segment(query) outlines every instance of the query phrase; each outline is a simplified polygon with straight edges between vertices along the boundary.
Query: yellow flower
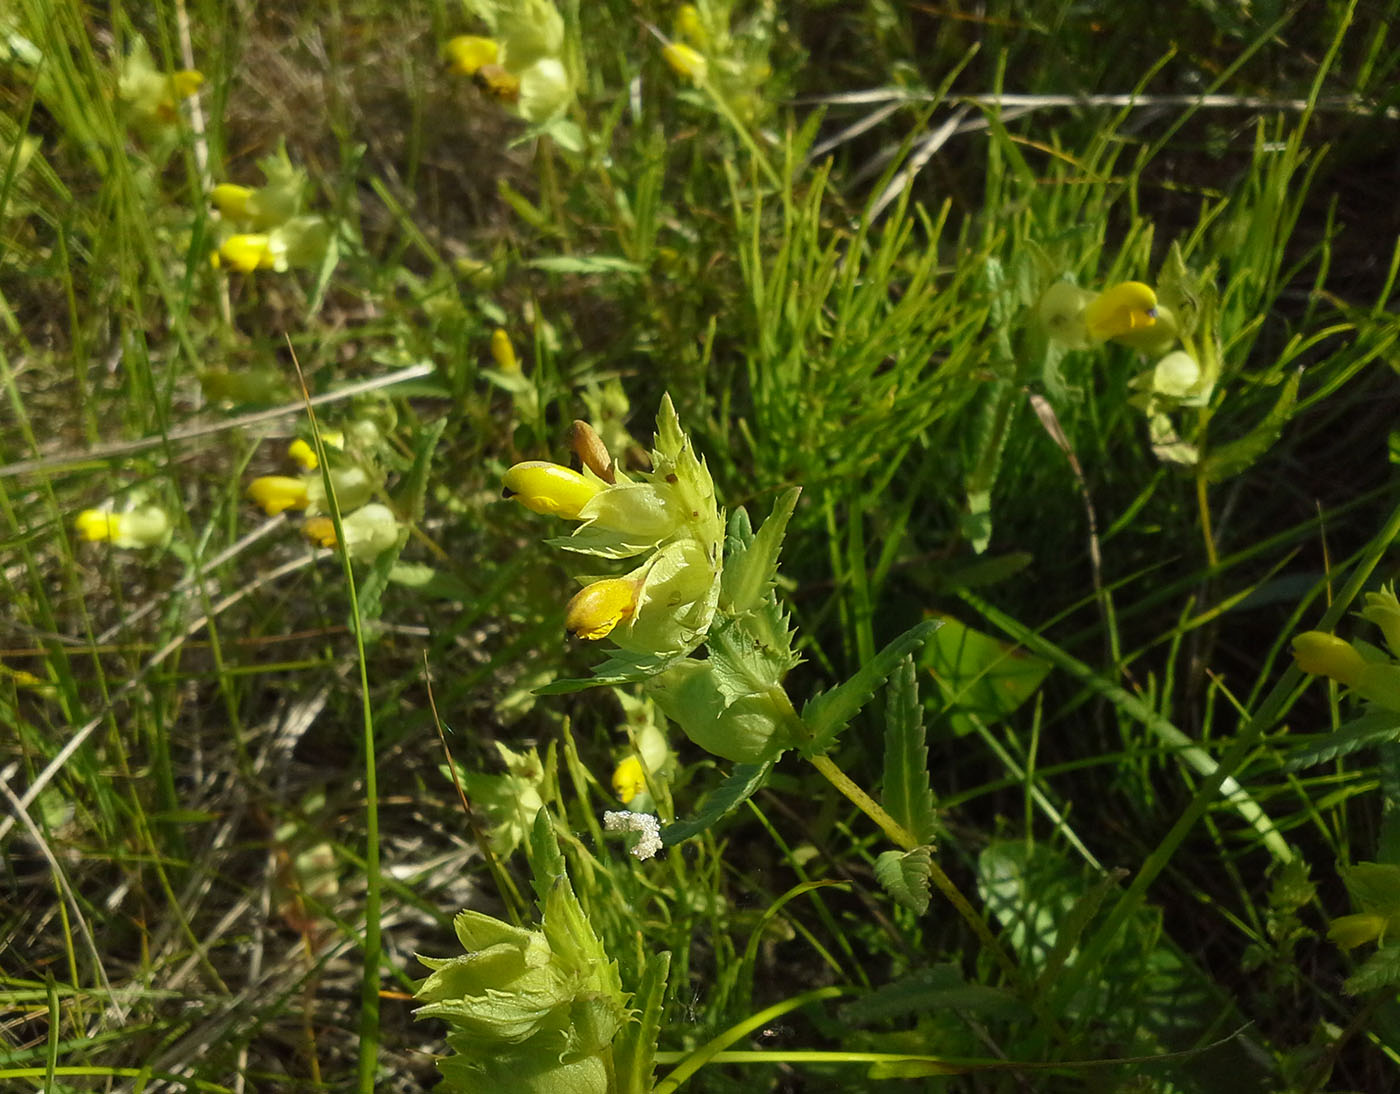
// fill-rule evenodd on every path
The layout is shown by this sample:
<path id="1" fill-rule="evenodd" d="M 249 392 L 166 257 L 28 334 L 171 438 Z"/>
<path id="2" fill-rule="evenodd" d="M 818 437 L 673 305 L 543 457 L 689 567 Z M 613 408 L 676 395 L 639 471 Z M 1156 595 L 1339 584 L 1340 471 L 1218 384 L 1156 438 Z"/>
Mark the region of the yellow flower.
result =
<path id="1" fill-rule="evenodd" d="M 169 87 L 174 97 L 178 99 L 186 98 L 195 94 L 204 82 L 204 76 L 200 71 L 191 69 L 177 71 L 171 75 Z"/>
<path id="2" fill-rule="evenodd" d="M 584 640 L 598 640 L 606 636 L 621 622 L 632 615 L 636 609 L 639 584 L 634 580 L 623 578 L 610 578 L 594 582 L 581 590 L 572 598 L 565 610 L 565 629 Z"/>
<path id="3" fill-rule="evenodd" d="M 1083 321 L 1090 338 L 1096 341 L 1103 341 L 1148 328 L 1156 323 L 1156 294 L 1152 288 L 1140 282 L 1129 281 L 1110 287 L 1088 302 L 1083 313 Z"/>
<path id="4" fill-rule="evenodd" d="M 694 45 L 704 48 L 709 43 L 709 36 L 705 28 L 699 11 L 695 5 L 689 4 L 682 4 L 677 12 L 675 22 L 676 34 Z"/>
<path id="5" fill-rule="evenodd" d="M 274 516 L 288 509 L 306 509 L 310 501 L 307 485 L 302 479 L 285 476 L 263 476 L 253 480 L 247 491 L 248 497 L 264 509 L 269 516 Z"/>
<path id="6" fill-rule="evenodd" d="M 1318 631 L 1309 631 L 1295 637 L 1292 643 L 1293 651 L 1298 667 L 1305 673 L 1327 676 L 1348 687 L 1356 687 L 1361 681 L 1367 669 L 1367 662 L 1351 644 L 1333 635 Z"/>
<path id="7" fill-rule="evenodd" d="M 612 775 L 611 783 L 615 796 L 624 804 L 628 804 L 640 793 L 644 792 L 646 788 L 645 769 L 636 755 L 627 755 L 617 766 Z"/>
<path id="8" fill-rule="evenodd" d="M 328 517 L 321 516 L 309 518 L 302 523 L 301 530 L 304 537 L 316 545 L 326 548 L 336 547 L 337 539 L 333 520 Z"/>
<path id="9" fill-rule="evenodd" d="M 499 53 L 499 45 L 495 40 L 484 37 L 466 35 L 454 37 L 447 44 L 445 50 L 452 71 L 458 75 L 473 76 L 486 65 L 496 65 Z"/>
<path id="10" fill-rule="evenodd" d="M 662 54 L 667 63 L 676 74 L 698 83 L 706 78 L 708 67 L 705 57 L 696 50 L 684 44 L 672 42 L 663 48 Z"/>
<path id="11" fill-rule="evenodd" d="M 581 508 L 602 490 L 603 486 L 568 468 L 545 461 L 527 461 L 515 465 L 508 470 L 503 479 L 503 496 L 515 499 L 533 511 L 545 515 L 554 515 L 577 521 Z"/>
<path id="12" fill-rule="evenodd" d="M 214 186 L 210 194 L 210 200 L 223 216 L 235 219 L 246 219 L 250 217 L 249 202 L 256 192 L 250 187 L 225 183 Z"/>
<path id="13" fill-rule="evenodd" d="M 285 269 L 285 255 L 278 255 L 272 236 L 264 233 L 233 234 L 220 246 L 218 254 L 221 259 L 240 272 L 250 273 L 259 268 L 272 269 Z"/>
<path id="14" fill-rule="evenodd" d="M 315 471 L 319 466 L 319 459 L 314 448 L 305 440 L 298 438 L 290 444 L 287 451 L 289 457 L 299 464 L 306 472 Z"/>
<path id="15" fill-rule="evenodd" d="M 93 542 L 107 541 L 120 548 L 144 548 L 162 545 L 168 540 L 171 528 L 169 516 L 157 506 L 144 506 L 124 512 L 91 509 L 81 512 L 75 520 L 75 529 L 87 540 Z"/>
<path id="16" fill-rule="evenodd" d="M 491 354 L 496 364 L 504 373 L 521 373 L 521 367 L 508 335 L 504 329 L 498 328 L 493 332 L 491 339 Z"/>

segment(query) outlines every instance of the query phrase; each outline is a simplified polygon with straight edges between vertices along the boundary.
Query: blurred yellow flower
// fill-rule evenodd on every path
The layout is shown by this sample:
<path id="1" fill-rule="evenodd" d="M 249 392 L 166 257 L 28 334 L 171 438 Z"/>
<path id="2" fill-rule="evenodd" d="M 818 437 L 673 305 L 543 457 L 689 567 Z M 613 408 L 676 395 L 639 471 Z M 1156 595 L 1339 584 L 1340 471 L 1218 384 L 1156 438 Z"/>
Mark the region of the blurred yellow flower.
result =
<path id="1" fill-rule="evenodd" d="M 161 508 L 154 506 L 142 506 L 125 512 L 91 509 L 81 512 L 75 520 L 75 529 L 87 540 L 93 542 L 107 541 L 120 548 L 147 548 L 161 545 L 168 541 L 171 529 L 169 517 Z"/>
<path id="2" fill-rule="evenodd" d="M 222 243 L 218 253 L 221 260 L 241 272 L 250 273 L 257 269 L 285 269 L 285 256 L 279 256 L 271 235 L 263 233 L 234 234 Z"/>
<path id="3" fill-rule="evenodd" d="M 288 509 L 306 509 L 310 501 L 307 485 L 302 479 L 286 476 L 263 476 L 253 480 L 247 490 L 248 497 L 264 509 L 269 516 L 274 516 Z"/>
<path id="4" fill-rule="evenodd" d="M 1367 668 L 1367 662 L 1350 643 L 1333 635 L 1318 631 L 1309 631 L 1295 637 L 1292 642 L 1293 653 L 1298 666 L 1305 673 L 1329 677 L 1348 687 L 1355 687 L 1360 683 Z"/>
<path id="5" fill-rule="evenodd" d="M 217 184 L 210 193 L 210 200 L 223 216 L 238 219 L 246 219 L 250 217 L 249 202 L 255 192 L 252 188 L 234 184 Z"/>
<path id="6" fill-rule="evenodd" d="M 646 790 L 645 768 L 636 755 L 628 755 L 617 766 L 612 775 L 611 783 L 615 796 L 624 804 L 628 804 L 640 793 Z"/>
<path id="7" fill-rule="evenodd" d="M 672 42 L 663 48 L 662 54 L 667 63 L 677 75 L 688 78 L 697 83 L 704 80 L 708 71 L 708 65 L 705 57 L 696 50 L 684 44 Z"/>
<path id="8" fill-rule="evenodd" d="M 493 333 L 491 339 L 491 353 L 494 361 L 503 372 L 510 373 L 517 373 L 521 372 L 521 366 L 514 350 L 508 334 L 503 328 L 497 328 Z"/>
<path id="9" fill-rule="evenodd" d="M 1156 294 L 1152 288 L 1140 282 L 1129 281 L 1112 286 L 1090 300 L 1084 308 L 1083 321 L 1090 338 L 1096 341 L 1104 341 L 1151 327 L 1156 321 Z"/>
<path id="10" fill-rule="evenodd" d="M 306 471 L 315 471 L 319 466 L 319 459 L 314 448 L 305 440 L 298 438 L 291 443 L 288 448 L 288 456 Z"/>
<path id="11" fill-rule="evenodd" d="M 466 76 L 475 76 L 484 66 L 496 64 L 499 54 L 499 45 L 494 39 L 470 35 L 453 37 L 446 45 L 445 50 L 451 69 L 455 73 Z"/>

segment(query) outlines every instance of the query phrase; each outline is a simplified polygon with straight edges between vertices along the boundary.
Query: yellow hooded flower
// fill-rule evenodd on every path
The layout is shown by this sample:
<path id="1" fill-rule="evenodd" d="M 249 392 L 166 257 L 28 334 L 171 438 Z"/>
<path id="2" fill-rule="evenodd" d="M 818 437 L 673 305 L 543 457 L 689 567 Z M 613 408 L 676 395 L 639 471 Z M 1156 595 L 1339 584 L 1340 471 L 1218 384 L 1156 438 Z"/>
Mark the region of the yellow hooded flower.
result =
<path id="1" fill-rule="evenodd" d="M 612 774 L 611 783 L 615 796 L 624 804 L 628 804 L 641 793 L 646 790 L 646 777 L 645 770 L 639 758 L 634 755 L 627 755 L 617 766 Z"/>
<path id="2" fill-rule="evenodd" d="M 287 266 L 284 248 L 279 252 L 274 235 L 266 233 L 243 233 L 231 236 L 221 244 L 217 255 L 222 261 L 242 273 L 250 273 L 257 269 L 285 270 Z"/>
<path id="3" fill-rule="evenodd" d="M 491 339 L 491 354 L 495 362 L 502 372 L 517 374 L 521 372 L 521 366 L 515 352 L 508 334 L 503 328 L 496 328 L 493 333 Z"/>
<path id="4" fill-rule="evenodd" d="M 476 75 L 484 66 L 496 64 L 499 56 L 499 44 L 492 38 L 469 35 L 453 37 L 446 45 L 445 50 L 451 69 L 454 73 L 470 77 Z"/>
<path id="5" fill-rule="evenodd" d="M 570 600 L 565 612 L 565 628 L 571 633 L 584 640 L 598 640 L 607 636 L 622 621 L 632 616 L 636 609 L 640 583 L 632 578 L 610 578 L 594 582 L 581 590 Z"/>
<path id="6" fill-rule="evenodd" d="M 698 83 L 705 79 L 708 71 L 708 63 L 703 55 L 691 47 L 681 43 L 674 42 L 665 46 L 662 51 L 663 58 L 676 74 Z"/>
<path id="7" fill-rule="evenodd" d="M 319 459 L 314 448 L 306 440 L 298 438 L 289 445 L 287 452 L 289 457 L 301 466 L 303 470 L 310 472 L 316 470 L 319 466 Z"/>
<path id="8" fill-rule="evenodd" d="M 1152 288 L 1140 282 L 1128 281 L 1108 288 L 1088 302 L 1083 313 L 1083 321 L 1090 338 L 1096 341 L 1103 341 L 1146 329 L 1156 323 L 1156 294 Z"/>
<path id="9" fill-rule="evenodd" d="M 603 489 L 602 485 L 571 469 L 545 461 L 534 460 L 516 464 L 507 471 L 503 479 L 503 497 L 514 499 L 533 511 L 545 515 L 552 515 L 571 520 L 578 520 L 583 507 Z"/>
<path id="10" fill-rule="evenodd" d="M 271 517 L 289 509 L 306 509 L 310 502 L 307 484 L 302 479 L 286 476 L 263 476 L 252 480 L 247 490 L 247 496 L 262 508 Z"/>
<path id="11" fill-rule="evenodd" d="M 1368 663 L 1350 643 L 1333 635 L 1318 631 L 1309 631 L 1294 637 L 1292 644 L 1294 656 L 1299 668 L 1305 673 L 1326 676 L 1348 687 L 1356 687 L 1362 679 Z"/>
<path id="12" fill-rule="evenodd" d="M 210 200 L 223 217 L 242 220 L 251 218 L 250 201 L 256 192 L 250 187 L 233 184 L 223 183 L 215 186 L 210 193 Z"/>

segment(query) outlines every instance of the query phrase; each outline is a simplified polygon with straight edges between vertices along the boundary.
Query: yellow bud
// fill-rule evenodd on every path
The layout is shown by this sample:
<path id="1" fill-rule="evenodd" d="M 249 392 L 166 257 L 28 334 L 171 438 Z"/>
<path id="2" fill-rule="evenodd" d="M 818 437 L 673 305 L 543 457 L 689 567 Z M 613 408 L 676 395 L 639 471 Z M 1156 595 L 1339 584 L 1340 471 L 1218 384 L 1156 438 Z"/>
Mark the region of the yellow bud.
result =
<path id="1" fill-rule="evenodd" d="M 484 66 L 496 63 L 499 52 L 498 43 L 492 39 L 476 36 L 465 35 L 452 38 L 447 44 L 445 50 L 452 71 L 460 75 L 473 76 Z"/>
<path id="2" fill-rule="evenodd" d="M 688 78 L 697 83 L 705 79 L 708 67 L 705 57 L 689 46 L 673 42 L 663 48 L 662 56 L 677 75 Z"/>
<path id="3" fill-rule="evenodd" d="M 285 476 L 263 476 L 253 480 L 247 490 L 248 497 L 264 509 L 268 515 L 274 516 L 288 509 L 305 509 L 310 502 L 306 484 L 301 479 Z"/>
<path id="4" fill-rule="evenodd" d="M 574 420 L 570 432 L 570 443 L 581 464 L 608 484 L 615 484 L 616 476 L 611 457 L 604 442 L 590 424 L 581 420 Z"/>
<path id="5" fill-rule="evenodd" d="M 215 186 L 210 193 L 210 200 L 223 216 L 236 219 L 245 219 L 249 217 L 249 200 L 254 196 L 254 190 L 248 187 L 234 184 L 224 183 Z"/>
<path id="6" fill-rule="evenodd" d="M 260 233 L 233 235 L 221 245 L 218 253 L 222 260 L 240 272 L 250 273 L 259 268 L 275 268 L 276 260 L 269 235 Z"/>
<path id="7" fill-rule="evenodd" d="M 1142 283 L 1130 281 L 1110 287 L 1090 301 L 1084 309 L 1083 320 L 1090 337 L 1096 341 L 1103 341 L 1151 327 L 1156 321 L 1156 295 L 1152 288 Z"/>
<path id="8" fill-rule="evenodd" d="M 629 755 L 618 764 L 613 773 L 611 782 L 615 796 L 624 804 L 628 804 L 640 793 L 646 789 L 645 770 L 639 759 L 634 755 Z"/>
<path id="9" fill-rule="evenodd" d="M 1298 667 L 1305 673 L 1327 676 L 1348 687 L 1357 687 L 1367 670 L 1367 663 L 1358 651 L 1347 642 L 1333 635 L 1318 631 L 1309 631 L 1295 637 L 1292 643 L 1293 651 Z"/>
<path id="10" fill-rule="evenodd" d="M 507 332 L 501 328 L 497 328 L 493 333 L 491 339 L 491 354 L 496 364 L 504 373 L 521 373 L 521 367 Z"/>
<path id="11" fill-rule="evenodd" d="M 319 466 L 319 459 L 314 448 L 305 440 L 298 438 L 291 443 L 287 450 L 288 456 L 301 466 L 303 470 L 310 472 L 316 470 Z"/>
<path id="12" fill-rule="evenodd" d="M 632 615 L 635 610 L 639 586 L 636 581 L 623 578 L 611 578 L 595 582 L 580 590 L 570 601 L 565 610 L 565 629 L 584 640 L 598 640 L 608 635 L 616 625 Z"/>
<path id="13" fill-rule="evenodd" d="M 545 461 L 527 461 L 515 465 L 508 470 L 503 479 L 503 497 L 512 497 L 533 511 L 546 515 L 556 515 L 565 519 L 576 520 L 583 506 L 601 491 L 601 485 L 568 468 Z"/>

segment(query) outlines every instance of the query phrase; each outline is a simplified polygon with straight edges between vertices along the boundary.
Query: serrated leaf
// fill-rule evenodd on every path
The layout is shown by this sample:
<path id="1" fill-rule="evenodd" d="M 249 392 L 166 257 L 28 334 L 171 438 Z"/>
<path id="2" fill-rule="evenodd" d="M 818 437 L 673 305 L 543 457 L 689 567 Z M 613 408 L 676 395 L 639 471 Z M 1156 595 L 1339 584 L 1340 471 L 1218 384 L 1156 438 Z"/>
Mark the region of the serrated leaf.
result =
<path id="1" fill-rule="evenodd" d="M 635 1020 L 626 1024 L 612 1044 L 616 1094 L 649 1094 L 653 1089 L 654 1058 L 658 1040 L 666 985 L 671 957 L 669 950 L 651 955 L 647 958 L 631 1005 L 638 1012 Z"/>
<path id="2" fill-rule="evenodd" d="M 726 779 L 706 799 L 699 812 L 692 818 L 669 825 L 661 831 L 664 846 L 672 846 L 703 833 L 750 797 L 765 784 L 774 765 L 772 760 L 757 764 L 737 764 Z"/>
<path id="3" fill-rule="evenodd" d="M 731 535 L 722 580 L 721 602 L 731 614 L 739 615 L 757 609 L 765 599 L 776 577 L 779 555 L 787 526 L 801 492 L 800 488 L 793 488 L 780 495 L 759 531 L 745 542 L 742 533 L 748 526 L 747 516 L 739 517 L 739 510 L 731 520 Z"/>
<path id="4" fill-rule="evenodd" d="M 750 695 L 765 693 L 780 683 L 792 665 L 790 651 L 771 647 L 752 634 L 742 621 L 730 619 L 711 631 L 707 643 L 713 678 L 727 704 Z"/>
<path id="5" fill-rule="evenodd" d="M 807 701 L 802 712 L 802 718 L 814 739 L 805 749 L 814 754 L 829 750 L 840 732 L 872 697 L 877 689 L 905 656 L 919 647 L 941 624 L 937 621 L 926 621 L 912 627 L 887 645 L 846 682 Z"/>
<path id="6" fill-rule="evenodd" d="M 1208 482 L 1221 482 L 1246 470 L 1272 447 L 1290 418 L 1295 404 L 1302 373 L 1302 369 L 1296 369 L 1284 384 L 1281 392 L 1274 406 L 1261 422 L 1245 436 L 1221 446 L 1209 449 L 1201 466 Z"/>
<path id="7" fill-rule="evenodd" d="M 927 911 L 930 901 L 931 856 L 928 847 L 920 847 L 909 851 L 892 850 L 881 853 L 877 858 L 874 869 L 875 876 L 885 890 L 896 902 L 920 915 Z"/>
<path id="8" fill-rule="evenodd" d="M 888 693 L 882 802 L 887 812 L 921 843 L 931 842 L 937 827 L 934 799 L 929 777 L 926 741 L 913 658 L 907 655 L 891 677 Z"/>
<path id="9" fill-rule="evenodd" d="M 869 1025 L 909 1015 L 917 1016 L 940 1010 L 950 1009 L 992 1018 L 1014 1018 L 1027 1012 L 1025 1005 L 1008 991 L 979 984 L 968 984 L 957 966 L 942 964 L 919 970 L 877 989 L 870 994 L 841 1008 L 840 1016 L 843 1021 L 859 1025 Z"/>
<path id="10" fill-rule="evenodd" d="M 1379 949 L 1367 959 L 1358 971 L 1344 982 L 1344 988 L 1349 994 L 1358 995 L 1400 984 L 1400 945 L 1388 945 Z"/>
<path id="11" fill-rule="evenodd" d="M 1322 740 L 1291 758 L 1287 764 L 1287 770 L 1295 770 L 1325 762 L 1361 749 L 1400 740 L 1400 713 L 1384 710 L 1371 710 L 1360 717 L 1341 726 Z"/>

